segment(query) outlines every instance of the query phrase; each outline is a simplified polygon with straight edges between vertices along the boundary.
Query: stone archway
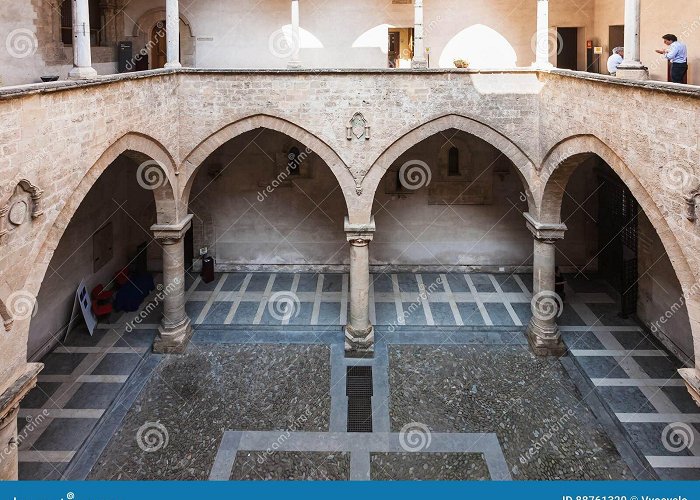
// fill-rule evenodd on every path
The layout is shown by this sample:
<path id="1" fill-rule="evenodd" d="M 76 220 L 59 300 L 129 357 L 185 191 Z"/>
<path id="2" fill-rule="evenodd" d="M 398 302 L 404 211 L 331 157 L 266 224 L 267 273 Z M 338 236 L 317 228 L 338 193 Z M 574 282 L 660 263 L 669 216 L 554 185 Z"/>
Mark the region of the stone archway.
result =
<path id="1" fill-rule="evenodd" d="M 157 223 L 162 224 L 174 224 L 184 215 L 175 196 L 174 162 L 168 151 L 154 139 L 139 133 L 130 132 L 124 135 L 107 149 L 86 173 L 70 198 L 65 202 L 58 215 L 43 237 L 36 238 L 41 243 L 30 274 L 26 280 L 23 289 L 35 297 L 38 292 L 54 251 L 68 225 L 82 201 L 103 172 L 121 155 L 126 155 L 140 164 L 139 173 L 142 177 L 140 181 L 146 188 L 152 190 L 155 198 Z"/>
<path id="2" fill-rule="evenodd" d="M 310 149 L 320 157 L 330 169 L 341 187 L 349 210 L 357 200 L 355 193 L 355 182 L 343 160 L 328 144 L 303 128 L 287 120 L 269 115 L 259 114 L 236 121 L 218 130 L 199 143 L 194 149 L 185 156 L 181 169 L 183 180 L 179 194 L 184 206 L 188 203 L 193 182 L 200 167 L 209 156 L 224 143 L 247 132 L 258 129 L 268 129 L 282 133 L 300 142 Z"/>
<path id="3" fill-rule="evenodd" d="M 151 39 L 154 32 L 162 29 L 163 35 L 165 32 L 164 24 L 161 29 L 157 24 L 166 19 L 166 13 L 164 8 L 155 8 L 147 11 L 140 16 L 134 25 L 132 36 L 134 39 L 134 55 L 144 49 L 149 56 L 149 69 L 153 69 L 152 62 L 152 50 L 154 50 L 153 43 Z M 190 21 L 184 14 L 180 13 L 180 62 L 185 67 L 196 67 L 196 38 Z"/>
<path id="4" fill-rule="evenodd" d="M 450 129 L 455 129 L 472 135 L 486 142 L 499 151 L 512 162 L 523 184 L 523 188 L 528 199 L 528 203 L 532 207 L 531 188 L 530 181 L 534 167 L 534 163 L 520 147 L 497 130 L 475 119 L 463 115 L 451 114 L 438 117 L 415 128 L 401 137 L 388 147 L 372 164 L 363 181 L 363 197 L 366 201 L 357 212 L 351 214 L 352 221 L 358 223 L 369 222 L 374 196 L 379 185 L 386 172 L 395 161 L 405 152 L 422 141 L 434 135 Z"/>
<path id="5" fill-rule="evenodd" d="M 605 161 L 624 183 L 633 195 L 659 237 L 680 285 L 687 307 L 697 367 L 700 354 L 700 302 L 696 277 L 698 271 L 691 268 L 687 255 L 694 250 L 683 246 L 677 238 L 664 212 L 634 172 L 611 147 L 594 135 L 581 135 L 568 138 L 555 145 L 545 156 L 540 174 L 541 182 L 541 191 L 536 193 L 536 208 L 532 215 L 539 222 L 546 225 L 558 225 L 561 220 L 561 210 L 563 195 L 570 177 L 583 161 L 594 155 Z"/>

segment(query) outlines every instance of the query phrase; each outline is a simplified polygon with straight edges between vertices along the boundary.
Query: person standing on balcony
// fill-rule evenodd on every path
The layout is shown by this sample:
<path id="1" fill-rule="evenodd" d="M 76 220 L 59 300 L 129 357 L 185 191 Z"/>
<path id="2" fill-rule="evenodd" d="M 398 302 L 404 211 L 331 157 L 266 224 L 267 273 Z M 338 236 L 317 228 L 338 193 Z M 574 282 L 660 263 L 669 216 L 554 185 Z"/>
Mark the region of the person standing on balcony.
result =
<path id="1" fill-rule="evenodd" d="M 607 65 L 608 71 L 611 76 L 616 76 L 617 67 L 623 62 L 624 58 L 624 47 L 615 47 L 612 51 L 612 55 L 608 58 Z"/>
<path id="2" fill-rule="evenodd" d="M 667 34 L 662 37 L 664 44 L 668 46 L 666 49 L 656 50 L 656 52 L 663 55 L 672 63 L 671 72 L 671 80 L 675 83 L 683 83 L 683 81 L 688 69 L 687 60 L 687 48 L 685 44 L 681 42 L 679 42 L 676 36 L 672 34 Z"/>

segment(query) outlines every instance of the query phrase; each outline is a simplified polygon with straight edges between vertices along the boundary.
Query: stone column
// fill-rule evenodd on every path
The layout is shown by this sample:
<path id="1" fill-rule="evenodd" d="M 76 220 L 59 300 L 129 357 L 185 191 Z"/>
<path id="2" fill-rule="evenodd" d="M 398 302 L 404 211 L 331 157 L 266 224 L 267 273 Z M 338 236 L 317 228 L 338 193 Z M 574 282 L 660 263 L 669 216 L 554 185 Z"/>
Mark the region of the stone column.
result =
<path id="1" fill-rule="evenodd" d="M 18 449 L 22 439 L 17 434 L 17 415 L 21 401 L 25 396 L 36 384 L 38 374 L 44 366 L 40 363 L 27 363 L 22 373 L 0 396 L 0 480 L 18 480 Z M 30 423 L 25 428 L 22 432 L 31 432 Z"/>
<path id="2" fill-rule="evenodd" d="M 288 63 L 287 67 L 290 69 L 297 69 L 301 68 L 300 53 L 301 38 L 300 37 L 300 28 L 299 5 L 299 0 L 292 0 L 291 5 L 291 16 L 292 38 L 292 47 L 293 51 L 291 59 Z"/>
<path id="3" fill-rule="evenodd" d="M 92 68 L 91 56 L 90 35 L 89 12 L 88 0 L 69 0 L 72 2 L 73 46 L 74 65 L 69 74 L 69 79 L 79 80 L 95 78 L 97 75 L 96 69 Z"/>
<path id="4" fill-rule="evenodd" d="M 159 330 L 159 334 L 154 343 L 153 350 L 158 353 L 181 353 L 185 351 L 192 334 L 191 322 L 185 311 L 184 236 L 190 226 L 193 215 L 189 214 L 180 223 L 172 225 L 153 225 L 150 229 L 154 232 L 154 236 L 163 247 L 163 287 L 161 291 L 163 304 L 163 317 Z"/>
<path id="5" fill-rule="evenodd" d="M 624 61 L 617 67 L 616 77 L 623 78 L 641 80 L 647 80 L 649 77 L 648 69 L 641 63 L 640 54 L 640 6 L 641 0 L 625 0 L 624 55 Z"/>
<path id="6" fill-rule="evenodd" d="M 537 17 L 536 48 L 536 56 L 535 67 L 539 69 L 546 69 L 554 67 L 549 60 L 550 53 L 549 12 L 549 0 L 537 0 Z"/>
<path id="7" fill-rule="evenodd" d="M 167 61 L 164 68 L 180 68 L 181 64 L 179 60 L 180 54 L 180 35 L 179 31 L 180 27 L 178 0 L 166 0 L 166 31 L 167 53 Z"/>
<path id="8" fill-rule="evenodd" d="M 534 353 L 538 355 L 563 355 L 566 351 L 559 332 L 556 318 L 561 315 L 563 304 L 562 299 L 555 292 L 555 241 L 563 238 L 566 228 L 565 224 L 547 224 L 536 221 L 529 213 L 525 213 L 526 223 L 534 237 L 533 274 L 533 295 L 531 306 L 533 315 L 527 329 L 527 335 L 528 341 Z"/>
<path id="9" fill-rule="evenodd" d="M 373 219 L 367 224 L 362 225 L 350 224 L 347 216 L 345 222 L 345 232 L 350 245 L 350 304 L 349 321 L 345 329 L 345 344 L 346 356 L 357 357 L 372 356 L 374 348 L 374 330 L 369 317 L 369 243 L 372 239 L 376 227 Z"/>
<path id="10" fill-rule="evenodd" d="M 425 56 L 424 35 L 424 17 L 423 0 L 414 0 L 414 15 L 415 19 L 414 24 L 414 53 L 412 63 L 412 69 L 427 69 L 427 60 Z"/>

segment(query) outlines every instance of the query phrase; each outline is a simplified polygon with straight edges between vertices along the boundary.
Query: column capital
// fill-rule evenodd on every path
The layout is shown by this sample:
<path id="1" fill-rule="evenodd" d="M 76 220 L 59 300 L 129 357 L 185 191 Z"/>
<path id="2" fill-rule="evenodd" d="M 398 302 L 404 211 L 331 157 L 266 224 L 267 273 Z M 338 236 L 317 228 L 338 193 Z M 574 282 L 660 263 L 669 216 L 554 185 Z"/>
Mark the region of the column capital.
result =
<path id="1" fill-rule="evenodd" d="M 537 220 L 528 212 L 524 212 L 524 216 L 526 220 L 526 225 L 536 239 L 546 243 L 552 243 L 556 240 L 564 239 L 564 234 L 567 229 L 566 225 L 562 223 L 544 223 Z"/>
<path id="2" fill-rule="evenodd" d="M 153 224 L 150 229 L 154 234 L 154 238 L 161 241 L 164 244 L 170 244 L 175 243 L 182 239 L 191 226 L 191 222 L 194 214 L 187 214 L 180 222 L 173 224 Z"/>
<path id="3" fill-rule="evenodd" d="M 366 224 L 351 224 L 347 215 L 344 221 L 344 230 L 346 233 L 347 240 L 354 246 L 365 246 L 373 239 L 373 235 L 376 229 L 374 217 L 371 217 L 370 222 Z"/>

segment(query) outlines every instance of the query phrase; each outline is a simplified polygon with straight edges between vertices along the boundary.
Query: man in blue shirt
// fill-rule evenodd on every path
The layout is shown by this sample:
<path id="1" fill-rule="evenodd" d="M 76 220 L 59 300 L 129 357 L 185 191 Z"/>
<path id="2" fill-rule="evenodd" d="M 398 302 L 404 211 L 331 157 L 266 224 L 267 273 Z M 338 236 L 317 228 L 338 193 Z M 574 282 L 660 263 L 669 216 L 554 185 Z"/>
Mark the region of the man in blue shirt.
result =
<path id="1" fill-rule="evenodd" d="M 676 36 L 672 34 L 667 34 L 662 37 L 664 44 L 668 46 L 668 49 L 656 50 L 656 52 L 663 55 L 672 63 L 671 72 L 671 80 L 675 83 L 683 83 L 683 81 L 688 69 L 687 60 L 687 48 L 685 44 L 681 42 L 679 42 Z"/>

